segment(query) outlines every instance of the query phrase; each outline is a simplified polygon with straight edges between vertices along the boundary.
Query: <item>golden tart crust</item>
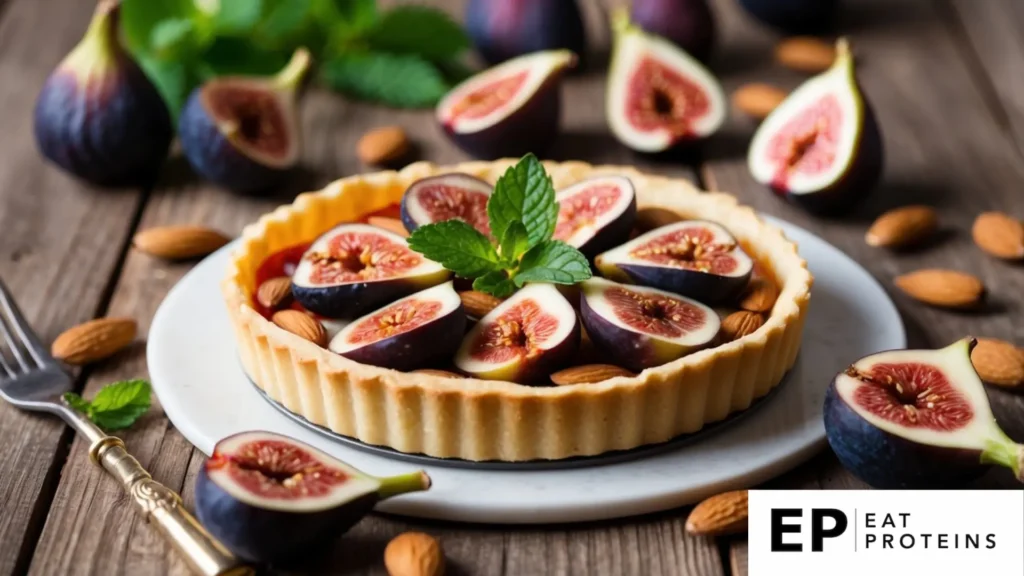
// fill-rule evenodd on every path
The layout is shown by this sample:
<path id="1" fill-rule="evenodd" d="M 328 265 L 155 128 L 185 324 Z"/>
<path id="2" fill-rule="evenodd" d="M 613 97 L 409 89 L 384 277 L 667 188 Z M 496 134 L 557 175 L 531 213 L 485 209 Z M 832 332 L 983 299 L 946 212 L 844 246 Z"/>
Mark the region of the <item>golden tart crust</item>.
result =
<path id="1" fill-rule="evenodd" d="M 624 166 L 592 166 L 581 162 L 543 163 L 558 188 L 602 173 L 628 176 L 636 187 L 638 208 L 667 208 L 688 217 L 716 220 L 732 232 L 757 261 L 769 264 L 781 291 L 770 317 L 758 331 L 732 342 L 698 352 L 632 377 L 617 377 L 600 383 L 553 387 L 529 387 L 508 382 L 447 378 L 428 374 L 406 373 L 355 363 L 277 327 L 258 313 L 251 305 L 257 270 L 266 257 L 288 246 L 310 241 L 339 222 L 357 220 L 366 214 L 399 202 L 407 186 L 419 178 L 450 172 L 465 172 L 494 183 L 515 160 L 440 166 L 422 162 L 401 169 L 341 179 L 319 191 L 301 194 L 292 205 L 278 208 L 244 230 L 222 286 L 245 372 L 268 396 L 309 421 L 365 443 L 442 458 L 512 461 L 566 458 L 634 448 L 691 433 L 742 410 L 777 386 L 796 361 L 813 281 L 794 244 L 729 194 L 700 192 L 687 181 L 644 174 Z"/>

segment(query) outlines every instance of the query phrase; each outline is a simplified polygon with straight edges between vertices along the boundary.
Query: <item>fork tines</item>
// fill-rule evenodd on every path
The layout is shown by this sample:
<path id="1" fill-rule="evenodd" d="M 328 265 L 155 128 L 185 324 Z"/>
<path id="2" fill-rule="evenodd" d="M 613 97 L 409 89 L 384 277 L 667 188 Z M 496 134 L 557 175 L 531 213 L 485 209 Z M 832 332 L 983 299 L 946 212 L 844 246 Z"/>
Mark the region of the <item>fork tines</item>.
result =
<path id="1" fill-rule="evenodd" d="M 47 360 L 49 354 L 32 331 L 28 323 L 18 308 L 5 284 L 0 279 L 0 380 L 7 378 L 13 378 L 19 374 L 44 367 L 48 364 Z"/>

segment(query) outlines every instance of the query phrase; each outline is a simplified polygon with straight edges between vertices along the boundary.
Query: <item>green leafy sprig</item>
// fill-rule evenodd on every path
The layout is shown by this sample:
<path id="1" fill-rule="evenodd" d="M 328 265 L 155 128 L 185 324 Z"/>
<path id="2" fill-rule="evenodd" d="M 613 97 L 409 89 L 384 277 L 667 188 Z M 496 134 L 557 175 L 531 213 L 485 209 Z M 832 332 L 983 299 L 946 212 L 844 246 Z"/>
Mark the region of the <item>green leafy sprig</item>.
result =
<path id="1" fill-rule="evenodd" d="M 473 289 L 500 297 L 506 297 L 528 282 L 545 282 L 563 284 L 574 284 L 590 278 L 592 274 L 587 258 L 575 248 L 559 240 L 553 240 L 559 209 L 552 180 L 538 159 L 529 153 L 499 179 L 487 204 L 487 212 L 491 231 L 497 243 L 462 220 L 455 219 L 421 226 L 412 233 L 408 241 L 410 248 L 439 263 L 462 278 L 474 278 Z"/>
<path id="2" fill-rule="evenodd" d="M 130 427 L 135 421 L 148 411 L 151 405 L 151 386 L 147 380 L 129 380 L 113 383 L 99 390 L 92 400 L 87 400 L 72 392 L 65 393 L 63 398 L 74 409 L 84 414 L 98 426 L 108 431 L 117 430 Z"/>

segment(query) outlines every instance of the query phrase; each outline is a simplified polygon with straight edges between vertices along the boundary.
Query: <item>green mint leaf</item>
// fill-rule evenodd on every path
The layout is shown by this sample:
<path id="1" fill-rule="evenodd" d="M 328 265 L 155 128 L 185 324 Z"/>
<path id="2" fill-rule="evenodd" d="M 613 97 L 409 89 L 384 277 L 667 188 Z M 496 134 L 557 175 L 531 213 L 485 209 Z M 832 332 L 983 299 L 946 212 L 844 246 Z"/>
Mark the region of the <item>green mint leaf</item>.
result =
<path id="1" fill-rule="evenodd" d="M 520 264 L 519 270 L 513 279 L 516 286 L 521 287 L 528 282 L 549 282 L 561 284 L 574 284 L 590 278 L 592 274 L 590 266 L 585 256 L 573 247 L 561 241 L 549 240 L 533 248 L 525 254 Z"/>
<path id="2" fill-rule="evenodd" d="M 397 6 L 382 14 L 369 35 L 369 42 L 372 47 L 386 52 L 407 53 L 416 54 L 430 60 L 448 60 L 470 47 L 470 42 L 465 32 L 448 14 L 435 8 L 419 5 Z"/>
<path id="3" fill-rule="evenodd" d="M 526 155 L 514 166 L 510 167 L 496 183 L 494 191 L 487 204 L 487 208 L 492 234 L 501 239 L 512 222 L 520 222 L 526 227 L 529 249 L 552 237 L 559 212 L 552 181 L 538 159 L 532 153 Z"/>
<path id="4" fill-rule="evenodd" d="M 64 400 L 74 409 L 77 411 L 87 414 L 89 413 L 90 403 L 74 392 L 68 392 L 63 395 Z"/>
<path id="5" fill-rule="evenodd" d="M 418 227 L 409 237 L 408 244 L 411 249 L 422 254 L 426 257 L 439 263 L 459 276 L 466 278 L 473 278 L 501 269 L 499 256 L 487 237 L 462 220 L 450 220 Z"/>
<path id="6" fill-rule="evenodd" d="M 167 61 L 158 59 L 147 54 L 141 54 L 136 57 L 138 63 L 148 78 L 152 82 L 164 101 L 173 119 L 173 125 L 177 127 L 177 119 L 192 89 L 198 84 L 198 80 L 191 76 L 187 65 L 181 61 Z"/>
<path id="7" fill-rule="evenodd" d="M 503 261 L 511 266 L 515 266 L 519 259 L 528 250 L 528 241 L 526 228 L 519 222 L 512 222 L 506 230 L 500 241 L 500 254 Z"/>
<path id="8" fill-rule="evenodd" d="M 130 380 L 113 383 L 101 389 L 92 400 L 89 412 L 90 418 L 99 426 L 107 430 L 115 430 L 129 427 L 151 407 L 151 386 L 146 380 Z"/>
<path id="9" fill-rule="evenodd" d="M 202 55 L 200 61 L 203 68 L 202 77 L 206 80 L 216 76 L 233 75 L 249 75 L 266 76 L 276 73 L 287 63 L 290 55 L 282 51 L 276 51 L 263 49 L 242 38 L 228 37 L 218 37 Z"/>
<path id="10" fill-rule="evenodd" d="M 153 30 L 150 41 L 151 50 L 161 59 L 168 60 L 179 58 L 189 50 L 189 45 L 194 43 L 194 25 L 191 19 L 174 18 L 161 21 Z"/>
<path id="11" fill-rule="evenodd" d="M 455 85 L 463 81 L 476 74 L 479 70 L 472 68 L 460 60 L 456 59 L 440 61 L 435 63 L 441 71 L 450 84 Z"/>
<path id="12" fill-rule="evenodd" d="M 134 54 L 148 50 L 150 45 L 154 29 L 163 21 L 174 19 L 190 19 L 196 16 L 197 10 L 194 0 L 121 0 L 119 16 L 119 25 L 126 40 L 126 44 Z"/>
<path id="13" fill-rule="evenodd" d="M 333 5 L 335 12 L 341 20 L 338 23 L 352 30 L 368 30 L 373 26 L 377 19 L 377 6 L 375 0 L 325 0 L 329 3 Z"/>
<path id="14" fill-rule="evenodd" d="M 500 298 L 508 297 L 515 291 L 516 287 L 513 281 L 509 279 L 505 271 L 497 270 L 486 274 L 475 279 L 473 283 L 474 290 L 487 293 Z"/>
<path id="15" fill-rule="evenodd" d="M 219 0 L 219 5 L 213 19 L 216 33 L 244 35 L 251 31 L 259 21 L 263 8 L 263 0 Z"/>
<path id="16" fill-rule="evenodd" d="M 438 70 L 429 62 L 417 56 L 374 53 L 364 53 L 342 56 L 329 61 L 322 67 L 321 74 L 323 79 L 330 87 L 358 98 L 377 101 L 393 106 L 407 108 L 418 108 L 432 106 L 447 92 L 448 86 Z"/>
<path id="17" fill-rule="evenodd" d="M 311 12 L 313 0 L 278 0 L 266 4 L 270 7 L 265 9 L 267 15 L 257 27 L 258 36 L 272 43 L 281 42 L 301 32 Z"/>

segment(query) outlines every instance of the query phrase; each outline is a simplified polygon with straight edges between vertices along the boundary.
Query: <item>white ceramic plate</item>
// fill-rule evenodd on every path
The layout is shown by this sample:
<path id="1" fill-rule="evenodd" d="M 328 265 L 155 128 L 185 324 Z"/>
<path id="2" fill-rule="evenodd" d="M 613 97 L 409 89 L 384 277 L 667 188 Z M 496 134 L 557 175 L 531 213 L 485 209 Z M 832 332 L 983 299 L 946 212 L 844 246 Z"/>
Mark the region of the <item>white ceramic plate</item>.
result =
<path id="1" fill-rule="evenodd" d="M 382 501 L 377 510 L 407 516 L 484 523 L 545 523 L 585 521 L 637 515 L 687 505 L 721 491 L 751 487 L 784 472 L 810 457 L 825 445 L 821 415 L 824 392 L 834 374 L 854 360 L 877 351 L 905 347 L 905 332 L 896 308 L 873 277 L 841 251 L 803 229 L 768 217 L 796 242 L 815 279 L 800 358 L 786 382 L 770 398 L 742 420 L 676 450 L 621 463 L 565 470 L 474 470 L 426 465 L 434 486 L 428 491 Z M 373 475 L 390 475 L 409 471 L 421 466 L 356 449 L 307 429 L 274 409 L 247 380 L 238 361 L 234 341 L 219 287 L 229 259 L 231 244 L 201 262 L 171 290 L 155 316 L 149 336 L 148 361 L 153 386 L 168 417 L 187 439 L 208 455 L 218 439 L 244 430 L 265 429 L 301 439 Z"/>

